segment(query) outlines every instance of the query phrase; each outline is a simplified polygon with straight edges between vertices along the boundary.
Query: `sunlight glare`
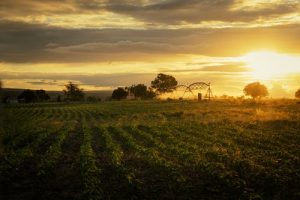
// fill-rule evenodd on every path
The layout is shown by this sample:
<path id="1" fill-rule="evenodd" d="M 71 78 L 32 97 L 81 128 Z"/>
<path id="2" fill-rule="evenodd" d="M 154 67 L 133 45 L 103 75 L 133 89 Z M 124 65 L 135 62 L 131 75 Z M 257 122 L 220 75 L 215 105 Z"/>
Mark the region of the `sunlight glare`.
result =
<path id="1" fill-rule="evenodd" d="M 257 51 L 259 52 L 252 52 L 246 55 L 241 57 L 241 60 L 246 63 L 246 67 L 253 69 L 253 77 L 260 80 L 269 80 L 277 76 L 283 76 L 287 74 L 298 72 L 300 72 L 300 57 L 291 55 L 275 53 L 276 52 L 261 51 Z"/>

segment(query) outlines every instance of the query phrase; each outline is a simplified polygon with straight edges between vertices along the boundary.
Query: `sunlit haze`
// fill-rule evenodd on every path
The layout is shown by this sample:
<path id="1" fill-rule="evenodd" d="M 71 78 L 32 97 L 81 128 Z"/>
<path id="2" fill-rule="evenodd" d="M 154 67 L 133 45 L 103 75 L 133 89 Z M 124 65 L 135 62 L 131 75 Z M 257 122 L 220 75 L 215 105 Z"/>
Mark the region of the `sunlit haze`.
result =
<path id="1" fill-rule="evenodd" d="M 246 67 L 253 69 L 253 77 L 257 79 L 258 80 L 271 80 L 281 76 L 283 78 L 288 75 L 292 73 L 299 73 L 300 71 L 300 57 L 298 56 L 283 54 L 276 53 L 274 52 L 262 51 L 258 51 L 256 52 L 252 52 L 241 57 L 241 60 L 245 61 L 246 65 Z"/>

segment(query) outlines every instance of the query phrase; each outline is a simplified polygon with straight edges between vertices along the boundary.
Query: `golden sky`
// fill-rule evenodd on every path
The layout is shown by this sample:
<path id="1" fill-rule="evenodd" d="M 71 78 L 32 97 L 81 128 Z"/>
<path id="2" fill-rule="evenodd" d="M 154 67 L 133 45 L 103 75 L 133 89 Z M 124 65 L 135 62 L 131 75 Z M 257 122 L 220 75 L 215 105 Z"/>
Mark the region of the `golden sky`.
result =
<path id="1" fill-rule="evenodd" d="M 61 90 L 64 84 L 70 80 L 80 84 L 87 90 L 100 90 L 140 83 L 149 84 L 159 72 L 175 75 L 180 84 L 187 84 L 196 81 L 211 82 L 215 94 L 242 95 L 242 90 L 245 84 L 254 81 L 260 81 L 268 85 L 272 97 L 292 96 L 300 84 L 300 0 L 294 0 L 42 0 L 0 0 L 0 77 L 3 81 L 5 87 L 14 88 L 25 88 L 55 90 Z"/>

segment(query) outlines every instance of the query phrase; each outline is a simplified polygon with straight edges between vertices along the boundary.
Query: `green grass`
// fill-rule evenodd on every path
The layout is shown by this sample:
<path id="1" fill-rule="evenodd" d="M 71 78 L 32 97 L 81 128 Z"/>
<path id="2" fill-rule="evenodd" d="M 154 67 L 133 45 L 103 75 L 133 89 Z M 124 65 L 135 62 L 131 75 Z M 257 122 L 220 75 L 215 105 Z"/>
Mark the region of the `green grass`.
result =
<path id="1" fill-rule="evenodd" d="M 4 108 L 4 119 L 0 139 L 0 155 L 1 199 L 199 199 L 300 199 L 300 104 L 291 100 L 279 100 L 258 102 L 233 100 L 229 101 L 196 102 L 178 101 L 165 102 L 157 101 L 104 102 L 95 104 L 52 104 L 12 105 Z"/>

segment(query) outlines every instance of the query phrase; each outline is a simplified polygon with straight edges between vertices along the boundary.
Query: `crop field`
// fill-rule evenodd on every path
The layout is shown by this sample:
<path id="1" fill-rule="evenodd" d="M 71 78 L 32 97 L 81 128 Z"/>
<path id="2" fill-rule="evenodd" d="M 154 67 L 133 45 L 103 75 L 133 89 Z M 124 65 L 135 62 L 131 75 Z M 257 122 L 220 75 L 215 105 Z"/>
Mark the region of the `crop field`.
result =
<path id="1" fill-rule="evenodd" d="M 138 101 L 104 102 L 92 104 L 53 104 L 11 105 L 4 108 L 3 130 L 1 130 L 0 163 L 1 199 L 152 199 L 300 199 L 300 104 L 292 100 L 265 101 L 257 103 L 250 101 L 231 101 L 198 102 L 178 101 Z"/>

